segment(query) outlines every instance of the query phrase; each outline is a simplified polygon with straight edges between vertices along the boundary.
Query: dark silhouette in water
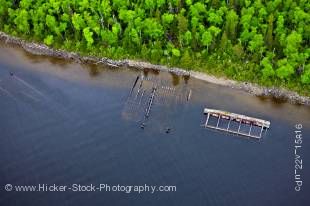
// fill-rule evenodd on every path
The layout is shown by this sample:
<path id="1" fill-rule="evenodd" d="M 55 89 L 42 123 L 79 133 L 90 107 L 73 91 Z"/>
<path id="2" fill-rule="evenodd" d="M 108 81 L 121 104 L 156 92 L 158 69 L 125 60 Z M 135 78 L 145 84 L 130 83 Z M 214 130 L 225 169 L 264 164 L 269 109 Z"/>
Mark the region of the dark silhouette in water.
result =
<path id="1" fill-rule="evenodd" d="M 144 129 L 145 125 L 145 123 L 142 123 L 140 127 L 142 129 Z"/>
<path id="2" fill-rule="evenodd" d="M 169 132 L 170 134 L 171 129 L 172 128 L 167 127 L 166 130 L 167 135 Z"/>
<path id="3" fill-rule="evenodd" d="M 13 76 L 15 74 L 12 72 L 10 72 L 10 76 Z"/>

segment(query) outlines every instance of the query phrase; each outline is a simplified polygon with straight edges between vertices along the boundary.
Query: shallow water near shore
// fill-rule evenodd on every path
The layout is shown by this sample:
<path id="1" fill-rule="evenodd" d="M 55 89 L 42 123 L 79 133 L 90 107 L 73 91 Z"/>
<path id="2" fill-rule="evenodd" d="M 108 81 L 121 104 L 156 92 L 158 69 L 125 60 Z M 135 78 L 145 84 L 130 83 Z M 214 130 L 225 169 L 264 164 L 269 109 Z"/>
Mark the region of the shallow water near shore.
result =
<path id="1" fill-rule="evenodd" d="M 124 68 L 117 69 L 91 65 L 82 65 L 72 62 L 52 58 L 29 55 L 21 49 L 0 44 L 0 188 L 0 205 L 94 205 L 98 204 L 115 205 L 265 205 L 309 205 L 310 201 L 308 195 L 310 191 L 308 159 L 310 155 L 310 107 L 275 102 L 271 99 L 261 99 L 240 91 L 211 84 L 191 78 L 187 80 L 164 72 L 156 73 L 149 71 L 148 76 L 164 80 L 175 87 L 186 84 L 193 91 L 189 104 L 172 106 L 168 115 L 157 115 L 161 109 L 152 111 L 146 127 L 143 131 L 136 119 L 124 118 L 122 114 L 125 102 L 136 76 L 140 74 L 140 70 Z M 204 107 L 220 109 L 264 119 L 271 121 L 271 128 L 260 141 L 230 135 L 201 127 Z M 123 192 L 6 192 L 3 186 L 9 183 L 13 185 L 36 185 L 41 184 L 54 185 L 90 184 L 129 185 L 169 185 L 176 186 L 176 192 L 144 192 L 140 194 L 134 192 L 127 194 Z M 300 172 L 303 183 L 300 193 L 295 191 L 294 174 L 294 141 L 296 124 L 302 124 L 303 143 L 301 149 L 297 151 L 303 160 L 304 166 Z M 167 123 L 172 125 L 171 133 L 166 134 L 164 130 Z"/>

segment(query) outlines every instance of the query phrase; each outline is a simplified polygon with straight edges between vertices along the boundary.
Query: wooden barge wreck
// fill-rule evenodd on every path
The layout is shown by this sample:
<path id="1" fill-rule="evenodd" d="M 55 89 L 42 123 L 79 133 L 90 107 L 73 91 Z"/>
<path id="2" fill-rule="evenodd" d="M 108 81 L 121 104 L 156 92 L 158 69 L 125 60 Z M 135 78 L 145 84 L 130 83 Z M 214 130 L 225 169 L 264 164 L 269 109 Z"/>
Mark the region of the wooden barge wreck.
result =
<path id="1" fill-rule="evenodd" d="M 247 116 L 233 113 L 225 111 L 213 109 L 206 108 L 204 109 L 204 113 L 206 116 L 206 121 L 204 125 L 206 127 L 222 131 L 225 131 L 234 134 L 260 139 L 262 136 L 263 131 L 269 129 L 270 125 L 270 122 L 265 120 L 260 119 Z M 210 117 L 214 117 L 218 119 L 216 125 L 212 125 L 209 123 Z M 229 122 L 225 128 L 219 126 L 221 121 L 226 120 Z M 239 124 L 238 129 L 231 128 L 231 122 L 238 122 Z M 254 134 L 252 130 L 253 126 L 258 128 L 259 126 L 260 130 L 258 134 Z M 246 132 L 240 130 L 242 125 L 243 126 L 245 125 L 249 126 L 249 130 Z"/>

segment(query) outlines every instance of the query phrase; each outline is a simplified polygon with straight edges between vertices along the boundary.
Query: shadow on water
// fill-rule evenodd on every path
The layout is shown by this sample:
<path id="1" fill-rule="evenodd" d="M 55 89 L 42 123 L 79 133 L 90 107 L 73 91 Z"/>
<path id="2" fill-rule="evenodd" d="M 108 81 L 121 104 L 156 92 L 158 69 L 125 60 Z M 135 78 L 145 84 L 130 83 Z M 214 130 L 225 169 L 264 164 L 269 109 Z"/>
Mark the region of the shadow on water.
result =
<path id="1" fill-rule="evenodd" d="M 149 72 L 154 75 L 156 76 L 160 74 L 160 71 L 158 70 L 153 69 L 149 69 Z"/>
<path id="2" fill-rule="evenodd" d="M 50 64 L 59 66 L 61 68 L 65 69 L 71 64 L 75 61 L 71 60 L 66 60 L 59 58 L 48 57 L 46 56 L 34 55 L 30 53 L 23 50 L 23 56 L 29 60 L 30 60 L 31 63 L 35 64 L 39 64 L 43 62 L 44 61 L 48 61 Z"/>
<path id="3" fill-rule="evenodd" d="M 10 44 L 6 44 L 2 42 L 0 42 L 0 47 L 6 48 L 9 49 L 13 49 L 19 53 L 23 59 L 27 59 L 31 64 L 41 64 L 46 61 L 53 65 L 56 65 L 63 69 L 66 69 L 67 67 L 68 66 L 74 62 L 73 60 L 66 60 L 59 58 L 50 57 L 46 56 L 42 56 L 29 53 L 19 46 L 14 45 Z"/>
<path id="4" fill-rule="evenodd" d="M 173 73 L 170 73 L 172 78 L 172 82 L 173 86 L 176 86 L 180 84 L 180 79 L 181 77 L 180 76 Z"/>
<path id="5" fill-rule="evenodd" d="M 280 108 L 285 107 L 286 104 L 290 104 L 289 100 L 287 98 L 283 97 L 272 97 L 266 96 L 260 95 L 262 96 L 256 96 L 259 101 L 263 103 L 265 103 L 272 102 L 273 104 L 272 103 L 273 108 Z M 294 106 L 299 107 L 303 107 L 305 106 L 299 103 L 295 103 Z"/>
<path id="6" fill-rule="evenodd" d="M 86 69 L 86 71 L 87 69 L 90 76 L 91 77 L 95 77 L 99 75 L 99 74 L 103 72 L 103 71 L 98 65 L 92 64 L 83 64 L 82 67 Z"/>
<path id="7" fill-rule="evenodd" d="M 188 83 L 190 79 L 190 75 L 184 75 L 182 76 L 186 85 L 187 83 L 188 85 Z"/>
<path id="8" fill-rule="evenodd" d="M 143 69 L 143 74 L 146 78 L 147 77 L 150 71 L 150 69 Z"/>

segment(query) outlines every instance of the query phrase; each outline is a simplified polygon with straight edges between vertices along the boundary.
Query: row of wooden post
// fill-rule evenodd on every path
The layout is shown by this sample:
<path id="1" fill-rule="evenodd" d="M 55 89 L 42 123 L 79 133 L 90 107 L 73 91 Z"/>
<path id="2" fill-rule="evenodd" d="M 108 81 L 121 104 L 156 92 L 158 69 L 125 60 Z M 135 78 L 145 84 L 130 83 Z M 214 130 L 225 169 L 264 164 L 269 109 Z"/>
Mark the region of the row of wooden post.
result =
<path id="1" fill-rule="evenodd" d="M 218 115 L 217 125 L 216 125 L 215 129 L 218 129 L 219 128 L 220 118 L 221 120 L 221 115 Z M 249 132 L 248 134 L 244 134 L 242 133 L 243 135 L 252 136 L 251 133 L 253 124 L 251 122 Z M 208 124 L 210 116 L 210 112 L 209 114 L 208 112 L 206 121 L 205 125 L 206 127 L 209 126 Z M 242 121 L 242 119 L 240 119 L 239 125 L 238 129 L 237 134 L 241 134 L 240 132 Z M 230 125 L 232 119 L 230 117 L 227 128 L 226 127 L 226 131 L 229 131 Z M 261 138 L 263 130 L 264 130 L 264 126 L 261 127 L 260 135 L 257 137 Z M 221 129 L 223 130 L 222 127 Z"/>

